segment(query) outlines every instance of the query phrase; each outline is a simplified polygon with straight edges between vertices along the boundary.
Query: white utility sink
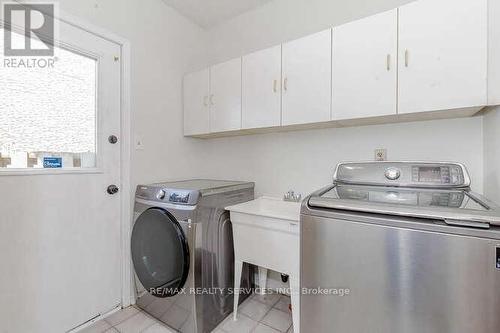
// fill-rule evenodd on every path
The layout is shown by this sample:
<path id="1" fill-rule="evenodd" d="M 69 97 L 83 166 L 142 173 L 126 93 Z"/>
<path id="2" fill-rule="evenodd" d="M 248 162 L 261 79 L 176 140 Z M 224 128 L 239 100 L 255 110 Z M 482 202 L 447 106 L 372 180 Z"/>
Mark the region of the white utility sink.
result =
<path id="1" fill-rule="evenodd" d="M 292 221 L 298 222 L 300 219 L 300 212 L 301 202 L 288 202 L 278 198 L 268 197 L 263 196 L 252 201 L 228 207 L 225 208 L 232 213 L 239 213 L 260 216 Z"/>
<path id="2" fill-rule="evenodd" d="M 233 234 L 235 257 L 235 288 L 239 288 L 241 281 L 241 272 L 244 262 L 259 266 L 259 286 L 264 290 L 266 286 L 267 268 L 289 276 L 292 306 L 292 313 L 294 332 L 299 333 L 300 303 L 299 259 L 300 251 L 299 224 L 301 203 L 284 201 L 280 199 L 268 197 L 262 197 L 252 201 L 225 208 L 230 212 L 231 221 L 233 226 Z M 234 304 L 234 317 L 236 321 L 238 296 L 236 292 Z"/>

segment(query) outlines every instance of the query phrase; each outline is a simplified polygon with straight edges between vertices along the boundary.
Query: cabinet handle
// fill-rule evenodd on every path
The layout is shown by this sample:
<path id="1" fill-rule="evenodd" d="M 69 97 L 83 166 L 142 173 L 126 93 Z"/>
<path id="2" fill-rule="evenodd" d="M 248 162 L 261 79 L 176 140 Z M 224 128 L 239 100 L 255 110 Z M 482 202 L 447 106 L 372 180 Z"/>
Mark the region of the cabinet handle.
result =
<path id="1" fill-rule="evenodd" d="M 389 53 L 387 56 L 387 71 L 390 71 L 391 69 L 391 56 Z"/>
<path id="2" fill-rule="evenodd" d="M 208 96 L 204 96 L 203 103 L 206 108 L 208 105 Z"/>
<path id="3" fill-rule="evenodd" d="M 409 51 L 407 48 L 405 51 L 405 67 L 409 67 Z"/>
<path id="4" fill-rule="evenodd" d="M 210 103 L 210 105 L 212 105 L 213 107 L 214 103 L 214 96 L 215 95 L 211 94 L 209 99 Z"/>
<path id="5" fill-rule="evenodd" d="M 286 77 L 283 82 L 283 86 L 285 92 L 286 91 L 288 90 L 288 80 Z"/>
<path id="6" fill-rule="evenodd" d="M 277 80 L 274 80 L 273 83 L 273 92 L 276 93 L 277 93 Z"/>

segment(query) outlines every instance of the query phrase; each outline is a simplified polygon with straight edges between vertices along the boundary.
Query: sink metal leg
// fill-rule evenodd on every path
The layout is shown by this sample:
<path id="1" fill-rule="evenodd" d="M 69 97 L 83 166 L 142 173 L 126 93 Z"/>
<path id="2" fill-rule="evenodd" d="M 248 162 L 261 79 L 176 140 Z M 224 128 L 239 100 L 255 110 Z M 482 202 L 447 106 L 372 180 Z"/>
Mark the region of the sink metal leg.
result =
<path id="1" fill-rule="evenodd" d="M 268 269 L 260 266 L 258 267 L 259 275 L 259 281 L 260 293 L 261 295 L 265 295 L 266 294 L 267 282 L 267 277 Z"/>
<path id="2" fill-rule="evenodd" d="M 233 320 L 236 321 L 237 319 L 237 312 L 239 301 L 240 288 L 241 282 L 241 278 L 243 266 L 243 262 L 239 261 L 235 261 L 235 265 L 234 284 L 234 299 L 233 316 Z"/>
<path id="3" fill-rule="evenodd" d="M 293 329 L 294 333 L 299 333 L 300 329 L 300 291 L 301 293 L 300 287 L 300 283 L 299 279 L 297 275 L 290 275 L 289 279 L 290 281 L 291 298 L 292 308 L 292 315 Z"/>

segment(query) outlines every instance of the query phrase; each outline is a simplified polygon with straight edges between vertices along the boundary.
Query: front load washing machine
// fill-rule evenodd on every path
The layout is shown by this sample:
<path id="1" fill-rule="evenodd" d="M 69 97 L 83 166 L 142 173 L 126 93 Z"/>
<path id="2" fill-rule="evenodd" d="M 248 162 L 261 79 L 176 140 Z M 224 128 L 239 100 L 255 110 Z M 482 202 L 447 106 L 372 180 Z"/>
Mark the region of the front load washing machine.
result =
<path id="1" fill-rule="evenodd" d="M 134 210 L 134 223 L 131 240 L 132 261 L 135 271 L 136 303 L 142 309 L 171 327 L 183 333 L 200 333 L 211 332 L 233 309 L 234 257 L 232 229 L 228 213 L 224 207 L 248 201 L 254 199 L 254 183 L 242 182 L 207 180 L 188 180 L 176 182 L 137 186 Z M 240 303 L 251 293 L 252 279 L 250 268 L 246 266 L 242 279 Z"/>

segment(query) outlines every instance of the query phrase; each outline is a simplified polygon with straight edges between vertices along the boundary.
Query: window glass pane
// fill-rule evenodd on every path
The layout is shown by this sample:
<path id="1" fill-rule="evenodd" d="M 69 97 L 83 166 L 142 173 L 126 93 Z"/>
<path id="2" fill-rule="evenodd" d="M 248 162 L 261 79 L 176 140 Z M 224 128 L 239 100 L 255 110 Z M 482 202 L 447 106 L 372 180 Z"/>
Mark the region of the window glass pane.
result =
<path id="1" fill-rule="evenodd" d="M 0 42 L 0 168 L 90 168 L 96 166 L 96 89 L 97 61 L 89 57 L 56 47 L 55 57 L 4 57 L 3 37 Z M 12 34 L 13 40 L 23 41 L 24 36 Z M 53 66 L 48 63 L 54 59 Z M 39 60 L 38 64 L 33 62 Z"/>

